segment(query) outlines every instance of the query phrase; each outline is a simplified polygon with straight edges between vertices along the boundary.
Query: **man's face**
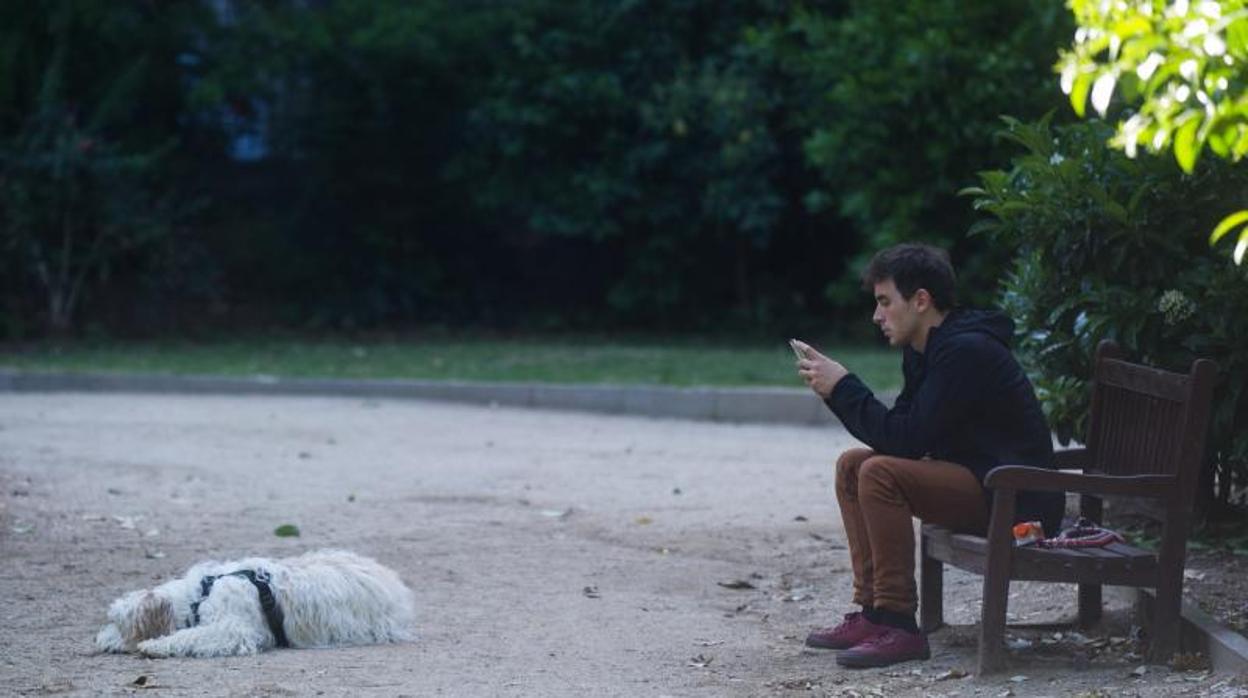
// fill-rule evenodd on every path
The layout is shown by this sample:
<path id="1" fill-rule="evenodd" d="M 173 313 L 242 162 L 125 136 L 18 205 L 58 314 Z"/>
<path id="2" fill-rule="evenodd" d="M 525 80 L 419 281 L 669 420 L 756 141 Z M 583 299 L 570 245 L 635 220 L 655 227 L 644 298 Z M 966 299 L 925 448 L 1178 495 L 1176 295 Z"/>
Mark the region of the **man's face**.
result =
<path id="1" fill-rule="evenodd" d="M 919 294 L 917 293 L 907 302 L 898 290 L 893 279 L 887 279 L 873 285 L 876 304 L 872 319 L 880 328 L 892 347 L 903 347 L 911 344 L 918 326 L 919 312 L 914 303 Z"/>

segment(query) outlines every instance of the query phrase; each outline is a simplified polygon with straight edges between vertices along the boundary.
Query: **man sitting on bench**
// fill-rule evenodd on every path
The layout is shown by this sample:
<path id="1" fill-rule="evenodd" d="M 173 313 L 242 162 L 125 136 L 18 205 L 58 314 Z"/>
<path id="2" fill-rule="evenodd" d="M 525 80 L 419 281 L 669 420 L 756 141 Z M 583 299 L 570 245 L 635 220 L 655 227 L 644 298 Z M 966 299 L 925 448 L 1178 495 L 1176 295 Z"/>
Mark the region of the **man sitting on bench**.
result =
<path id="1" fill-rule="evenodd" d="M 824 400 L 850 433 L 868 446 L 843 453 L 836 464 L 835 486 L 853 567 L 854 602 L 862 607 L 836 626 L 811 632 L 806 641 L 808 646 L 841 650 L 836 661 L 845 667 L 877 667 L 931 656 L 927 640 L 916 624 L 915 543 L 912 516 L 961 532 L 982 534 L 987 526 L 990 499 L 981 482 L 990 469 L 1004 464 L 1052 467 L 1051 435 L 1032 386 L 1010 350 L 1014 322 L 999 312 L 955 308 L 955 275 L 946 251 L 926 245 L 903 244 L 878 252 L 862 276 L 864 287 L 873 291 L 876 303 L 873 319 L 893 347 L 902 348 L 903 389 L 891 410 L 881 403 L 857 376 L 803 342 L 793 342 L 802 357 L 797 363 L 799 375 Z M 1049 536 L 1057 533 L 1065 503 L 1062 493 L 1019 493 L 1018 521 L 1040 521 Z"/>

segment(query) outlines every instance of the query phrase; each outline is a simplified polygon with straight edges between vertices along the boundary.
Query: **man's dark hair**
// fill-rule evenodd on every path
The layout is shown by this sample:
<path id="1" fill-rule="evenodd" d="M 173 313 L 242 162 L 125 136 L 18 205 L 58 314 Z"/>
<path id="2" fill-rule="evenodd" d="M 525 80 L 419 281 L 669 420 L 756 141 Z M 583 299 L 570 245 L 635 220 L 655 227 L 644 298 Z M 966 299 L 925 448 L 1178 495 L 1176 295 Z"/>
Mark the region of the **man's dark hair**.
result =
<path id="1" fill-rule="evenodd" d="M 947 311 L 953 308 L 956 302 L 956 277 L 947 251 L 930 245 L 914 243 L 906 243 L 887 248 L 877 253 L 862 274 L 862 281 L 864 289 L 871 291 L 875 284 L 892 279 L 902 297 L 908 301 L 920 287 L 928 291 L 936 308 L 941 311 Z"/>

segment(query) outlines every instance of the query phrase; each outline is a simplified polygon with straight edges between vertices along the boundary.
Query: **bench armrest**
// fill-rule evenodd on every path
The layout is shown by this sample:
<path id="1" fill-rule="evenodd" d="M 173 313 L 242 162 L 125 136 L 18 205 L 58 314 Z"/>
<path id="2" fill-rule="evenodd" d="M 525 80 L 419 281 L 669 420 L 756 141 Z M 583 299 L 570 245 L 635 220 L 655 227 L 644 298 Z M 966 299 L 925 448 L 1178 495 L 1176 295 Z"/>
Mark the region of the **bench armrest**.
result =
<path id="1" fill-rule="evenodd" d="M 1081 474 L 1024 466 L 1000 466 L 990 471 L 984 479 L 984 487 L 998 489 L 1044 491 L 1064 491 L 1084 494 L 1138 496 L 1156 498 L 1166 498 L 1177 484 L 1177 478 L 1169 475 L 1144 475 L 1122 476 Z"/>

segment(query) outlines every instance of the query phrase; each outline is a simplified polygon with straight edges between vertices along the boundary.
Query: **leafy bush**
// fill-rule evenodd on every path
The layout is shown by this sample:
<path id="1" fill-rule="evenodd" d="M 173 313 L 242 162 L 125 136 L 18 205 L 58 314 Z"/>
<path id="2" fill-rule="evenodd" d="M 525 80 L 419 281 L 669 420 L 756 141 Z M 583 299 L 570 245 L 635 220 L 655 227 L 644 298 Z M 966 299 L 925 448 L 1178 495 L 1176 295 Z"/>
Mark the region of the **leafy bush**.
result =
<path id="1" fill-rule="evenodd" d="M 1111 143 L 1131 155 L 1141 146 L 1155 153 L 1173 149 L 1174 157 L 1185 172 L 1192 172 L 1206 144 L 1218 157 L 1238 162 L 1248 153 L 1248 102 L 1244 98 L 1248 41 L 1248 20 L 1243 0 L 1204 0 L 1200 2 L 1104 2 L 1100 0 L 1067 0 L 1079 25 L 1072 48 L 1061 52 L 1061 85 L 1078 115 L 1083 115 L 1090 95 L 1092 105 L 1101 116 L 1108 114 L 1114 90 L 1137 108 L 1120 112 L 1117 137 Z M 1238 228 L 1233 258 L 1239 265 L 1248 251 L 1248 209 L 1230 215 L 1214 230 L 1213 242 Z"/>
<path id="2" fill-rule="evenodd" d="M 1144 155 L 1135 160 L 1104 146 L 1113 129 L 1099 120 L 1066 127 L 1052 127 L 1047 117 L 1032 125 L 1009 119 L 1002 135 L 1026 149 L 1004 170 L 981 173 L 982 186 L 965 191 L 975 196 L 975 208 L 993 216 L 971 228 L 997 245 L 1016 251 L 1012 270 L 1004 281 L 1001 299 L 1008 313 L 1018 322 L 1019 350 L 1041 397 L 1053 427 L 1062 440 L 1081 439 L 1086 429 L 1091 359 L 1096 344 L 1105 337 L 1118 340 L 1137 361 L 1184 372 L 1196 356 L 1212 357 L 1222 366 L 1201 503 L 1244 503 L 1248 474 L 1248 331 L 1242 320 L 1248 313 L 1248 274 L 1208 247 L 1204 235 L 1221 213 L 1217 204 L 1248 186 L 1248 171 L 1221 163 L 1207 163 L 1190 176 L 1183 174 L 1171 159 Z"/>
<path id="3" fill-rule="evenodd" d="M 804 153 L 820 176 L 808 184 L 807 204 L 813 208 L 830 207 L 854 224 L 861 239 L 858 258 L 831 292 L 845 304 L 860 297 L 856 272 L 877 249 L 916 238 L 952 248 L 971 300 L 979 304 L 990 299 L 990 282 L 1009 256 L 962 234 L 974 217 L 955 193 L 981 170 L 1003 161 L 1009 153 L 992 140 L 998 114 L 1008 112 L 1034 119 L 1062 102 L 1050 67 L 1055 50 L 1073 31 L 1071 19 L 1059 4 L 1042 0 L 1015 2 L 966 2 L 962 0 L 906 0 L 902 2 L 846 2 L 840 12 L 811 10 L 804 4 L 795 5 L 787 18 L 751 35 L 760 55 L 773 57 L 783 78 L 811 93 L 792 119 L 804 138 Z"/>
<path id="4" fill-rule="evenodd" d="M 567 3 L 532 0 L 518 13 L 507 41 L 491 49 L 500 64 L 467 114 L 465 146 L 449 165 L 450 178 L 464 187 L 487 226 L 505 227 L 499 241 L 513 248 L 507 257 L 523 259 L 528 251 L 575 244 L 583 251 L 575 265 L 594 272 L 575 283 L 578 294 L 599 296 L 597 306 L 619 321 L 684 327 L 732 322 L 743 325 L 770 323 L 794 306 L 803 289 L 800 255 L 838 260 L 845 247 L 828 217 L 808 213 L 801 203 L 801 181 L 811 177 L 802 160 L 800 140 L 787 131 L 792 81 L 776 79 L 740 37 L 752 25 L 782 12 L 763 3 L 686 0 L 662 4 L 602 2 Z M 805 233 L 813 228 L 821 233 L 813 244 Z M 544 276 L 557 265 L 542 261 Z"/>

